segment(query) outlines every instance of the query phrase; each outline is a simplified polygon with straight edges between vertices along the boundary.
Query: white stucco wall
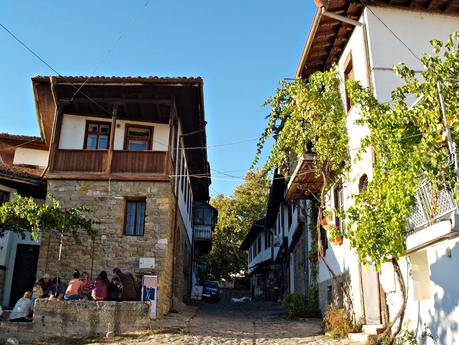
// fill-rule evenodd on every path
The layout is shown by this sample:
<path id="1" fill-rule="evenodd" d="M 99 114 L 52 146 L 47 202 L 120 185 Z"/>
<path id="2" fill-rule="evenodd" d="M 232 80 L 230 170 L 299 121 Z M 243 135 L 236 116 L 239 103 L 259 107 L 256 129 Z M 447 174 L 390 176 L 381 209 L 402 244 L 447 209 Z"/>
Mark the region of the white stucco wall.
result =
<path id="1" fill-rule="evenodd" d="M 365 10 L 360 22 L 367 22 L 369 53 L 369 65 L 367 62 L 363 29 L 359 27 L 355 29 L 338 62 L 338 67 L 343 81 L 345 64 L 350 53 L 352 57 L 355 78 L 364 86 L 368 86 L 369 79 L 378 99 L 383 102 L 388 101 L 392 90 L 402 82 L 392 71 L 392 66 L 397 63 L 404 62 L 415 70 L 420 70 L 421 66 L 419 62 L 370 11 Z M 378 17 L 392 29 L 419 56 L 432 51 L 429 42 L 433 37 L 444 41 L 452 31 L 459 29 L 459 18 L 434 14 L 385 8 L 371 7 Z M 360 115 L 358 108 L 352 107 L 349 112 L 347 123 L 347 127 L 349 135 L 349 146 L 352 165 L 348 176 L 343 185 L 344 203 L 344 209 L 353 204 L 353 195 L 358 194 L 358 186 L 360 178 L 365 174 L 372 180 L 372 154 L 370 148 L 363 154 L 361 161 L 356 161 L 356 156 L 361 144 L 361 139 L 368 133 L 368 129 L 354 124 Z M 449 284 L 452 278 L 448 280 L 447 267 L 432 269 L 432 293 L 439 296 L 443 293 L 442 297 L 433 298 L 430 302 L 418 302 L 410 301 L 407 318 L 413 318 L 422 309 L 422 315 L 435 315 L 434 307 L 449 311 L 443 315 L 447 319 L 458 319 L 457 314 L 458 296 L 453 296 L 456 302 L 451 305 L 452 299 L 444 297 L 443 288 L 447 286 L 448 291 L 458 291 L 457 283 Z M 345 239 L 343 246 L 337 246 L 330 243 L 326 257 L 336 274 L 349 273 L 351 281 L 351 293 L 354 297 L 353 305 L 357 316 L 363 315 L 359 266 L 356 254 L 349 246 L 349 242 Z M 331 276 L 324 264 L 319 262 L 319 282 L 329 280 Z M 442 290 L 435 286 L 434 279 L 436 275 L 442 277 Z M 429 262 L 438 257 L 429 248 Z M 440 329 L 447 327 L 445 321 L 440 317 Z M 329 195 L 328 207 L 334 207 L 332 202 L 333 198 Z M 439 343 L 451 343 L 452 335 L 448 335 L 447 340 Z M 435 253 L 440 249 L 434 249 Z M 454 252 L 459 250 L 455 247 Z M 345 96 L 343 91 L 343 101 Z"/>
<path id="2" fill-rule="evenodd" d="M 86 126 L 86 121 L 106 122 L 107 124 L 111 124 L 111 120 L 94 117 L 86 117 L 68 114 L 64 114 L 59 144 L 59 149 L 83 149 L 84 143 L 84 138 Z M 133 121 L 117 120 L 117 125 L 115 131 L 114 150 L 123 150 L 124 146 L 125 132 L 126 124 L 128 124 L 153 127 L 153 140 L 152 147 L 153 151 L 168 151 L 169 131 L 169 125 L 156 123 Z"/>
<path id="3" fill-rule="evenodd" d="M 25 165 L 32 165 L 44 168 L 48 165 L 48 160 L 49 152 L 44 150 L 39 150 L 27 148 L 18 147 L 16 148 L 14 157 L 13 164 L 18 165 L 24 164 Z"/>
<path id="4" fill-rule="evenodd" d="M 456 269 L 459 265 L 459 238 L 442 241 L 401 259 L 399 263 L 407 286 L 408 298 L 405 320 L 409 322 L 409 326 L 416 334 L 421 342 L 421 336 L 424 331 L 431 333 L 436 340 L 436 342 L 429 338 L 423 339 L 423 344 L 459 344 L 459 280 L 456 273 Z M 397 312 L 401 302 L 401 294 L 394 272 L 389 267 L 380 278 L 385 291 L 388 295 L 388 304 L 392 316 Z M 425 278 L 421 276 L 421 282 L 415 273 L 421 270 L 428 274 Z M 419 254 L 427 258 L 426 263 L 418 259 Z M 391 285 L 396 289 L 390 289 Z"/>
<path id="5" fill-rule="evenodd" d="M 433 38 L 445 41 L 452 32 L 459 30 L 459 21 L 458 17 L 437 14 L 380 7 L 371 7 L 372 11 L 419 57 L 426 53 L 431 54 L 432 50 L 429 41 Z M 412 55 L 409 51 L 381 22 L 374 14 L 367 10 L 363 13 L 368 27 L 369 44 L 371 55 L 371 63 L 376 95 L 379 100 L 385 102 L 390 100 L 390 92 L 396 86 L 400 85 L 400 79 L 392 71 L 392 65 L 402 62 L 417 71 L 421 70 L 422 66 L 418 59 Z"/>

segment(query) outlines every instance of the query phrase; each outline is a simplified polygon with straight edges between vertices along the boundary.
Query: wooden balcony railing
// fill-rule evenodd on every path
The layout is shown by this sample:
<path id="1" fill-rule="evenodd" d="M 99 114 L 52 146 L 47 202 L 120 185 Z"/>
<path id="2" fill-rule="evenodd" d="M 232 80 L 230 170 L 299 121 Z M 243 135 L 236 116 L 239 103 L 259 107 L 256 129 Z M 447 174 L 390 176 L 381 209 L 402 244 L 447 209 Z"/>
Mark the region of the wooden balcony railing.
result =
<path id="1" fill-rule="evenodd" d="M 104 173 L 109 172 L 116 174 L 124 173 L 129 174 L 167 174 L 169 170 L 170 166 L 167 161 L 167 152 L 161 151 L 113 151 L 111 162 L 109 162 L 109 155 L 108 151 L 92 150 L 62 150 L 58 149 L 55 153 L 53 167 L 51 172 L 55 173 L 64 172 Z"/>
<path id="2" fill-rule="evenodd" d="M 194 234 L 194 239 L 197 240 L 201 240 L 210 241 L 211 239 L 212 231 L 212 227 L 207 225 L 194 225 L 194 230 L 193 228 Z"/>
<path id="3" fill-rule="evenodd" d="M 113 173 L 166 173 L 167 169 L 166 162 L 166 152 L 162 151 L 113 151 L 112 165 L 111 168 Z"/>
<path id="4" fill-rule="evenodd" d="M 91 172 L 100 173 L 105 171 L 107 164 L 108 151 L 92 150 L 56 150 L 54 160 L 53 171 L 64 172 Z"/>

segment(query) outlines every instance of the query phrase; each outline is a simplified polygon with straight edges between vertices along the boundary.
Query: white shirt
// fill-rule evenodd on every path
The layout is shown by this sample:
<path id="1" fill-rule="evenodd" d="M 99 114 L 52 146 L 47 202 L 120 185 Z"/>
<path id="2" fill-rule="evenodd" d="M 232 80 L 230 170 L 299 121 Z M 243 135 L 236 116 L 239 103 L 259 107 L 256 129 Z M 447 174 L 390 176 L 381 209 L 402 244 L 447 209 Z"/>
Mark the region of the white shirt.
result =
<path id="1" fill-rule="evenodd" d="M 33 309 L 33 305 L 31 299 L 27 298 L 22 298 L 18 300 L 18 301 L 15 305 L 11 313 L 10 312 L 9 320 L 12 320 L 17 319 L 23 317 L 29 318 L 29 316 Z"/>

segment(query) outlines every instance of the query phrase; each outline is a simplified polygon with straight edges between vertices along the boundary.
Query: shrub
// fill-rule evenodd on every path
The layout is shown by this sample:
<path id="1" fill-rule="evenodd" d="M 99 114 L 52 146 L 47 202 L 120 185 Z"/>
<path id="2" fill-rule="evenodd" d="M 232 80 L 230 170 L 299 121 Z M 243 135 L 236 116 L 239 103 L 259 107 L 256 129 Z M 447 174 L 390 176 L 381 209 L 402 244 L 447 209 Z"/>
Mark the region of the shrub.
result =
<path id="1" fill-rule="evenodd" d="M 329 334 L 334 338 L 341 338 L 345 337 L 350 333 L 355 331 L 358 326 L 354 326 L 349 316 L 344 309 L 338 308 L 333 304 L 331 304 L 324 316 L 323 321 L 325 331 Z"/>
<path id="2" fill-rule="evenodd" d="M 318 306 L 317 289 L 310 289 L 307 294 L 297 293 L 293 293 L 289 295 L 283 300 L 282 305 L 286 309 L 289 319 L 294 319 L 300 317 L 320 317 L 321 315 Z"/>

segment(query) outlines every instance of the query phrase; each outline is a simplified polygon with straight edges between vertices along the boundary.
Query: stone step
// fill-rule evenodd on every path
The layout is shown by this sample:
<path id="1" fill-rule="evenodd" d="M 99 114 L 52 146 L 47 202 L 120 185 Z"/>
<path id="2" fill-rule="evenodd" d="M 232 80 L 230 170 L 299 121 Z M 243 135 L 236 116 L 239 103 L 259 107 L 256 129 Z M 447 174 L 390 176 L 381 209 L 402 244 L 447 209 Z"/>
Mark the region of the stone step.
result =
<path id="1" fill-rule="evenodd" d="M 363 325 L 362 328 L 362 332 L 366 334 L 375 335 L 381 334 L 384 329 L 384 326 L 381 324 L 377 324 L 375 325 Z"/>
<path id="2" fill-rule="evenodd" d="M 370 335 L 369 334 L 361 333 L 350 333 L 349 332 L 348 337 L 351 342 L 354 342 L 362 344 L 366 344 L 368 341 L 370 337 Z"/>

